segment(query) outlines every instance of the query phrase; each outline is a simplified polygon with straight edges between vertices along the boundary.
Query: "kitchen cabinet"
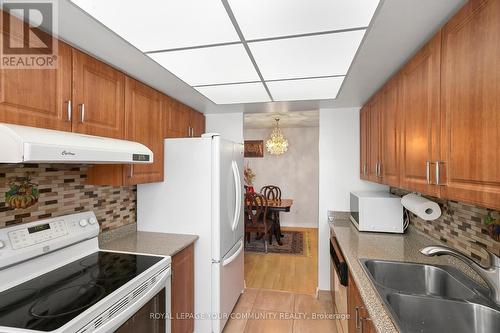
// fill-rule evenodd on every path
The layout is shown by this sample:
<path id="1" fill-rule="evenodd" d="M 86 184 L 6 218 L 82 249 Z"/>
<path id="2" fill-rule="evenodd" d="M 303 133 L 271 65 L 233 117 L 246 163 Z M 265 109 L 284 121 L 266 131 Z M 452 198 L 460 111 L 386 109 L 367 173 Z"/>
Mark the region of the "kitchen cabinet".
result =
<path id="1" fill-rule="evenodd" d="M 440 91 L 441 33 L 438 32 L 409 62 L 403 69 L 401 73 L 402 89 L 401 156 L 401 186 L 405 189 L 439 197 L 439 187 L 434 184 L 434 175 L 431 171 L 435 161 L 439 160 Z"/>
<path id="2" fill-rule="evenodd" d="M 399 165 L 400 153 L 399 149 L 400 147 L 400 124 L 401 102 L 401 89 L 399 76 L 396 76 L 386 85 L 382 92 L 383 108 L 380 113 L 380 172 L 383 183 L 395 187 L 399 187 L 400 171 Z"/>
<path id="3" fill-rule="evenodd" d="M 455 17 L 450 20 L 443 28 L 441 83 L 442 102 L 441 119 L 442 142 L 441 149 L 441 164 L 435 169 L 441 173 L 436 181 L 443 185 L 441 189 L 443 196 L 452 199 L 500 209 L 500 115 L 499 111 L 500 103 L 500 1 L 490 0 L 470 0 Z"/>
<path id="4" fill-rule="evenodd" d="M 360 111 L 360 178 L 363 179 L 368 180 L 368 125 L 369 109 L 369 105 L 365 105 Z"/>
<path id="5" fill-rule="evenodd" d="M 73 48 L 73 63 L 72 70 L 73 84 L 72 88 L 73 116 L 73 131 L 78 133 L 124 139 L 124 129 L 125 111 L 124 107 L 125 85 L 125 75 L 112 67 Z"/>
<path id="6" fill-rule="evenodd" d="M 171 100 L 168 113 L 166 137 L 170 138 L 191 137 L 198 137 L 205 132 L 205 116 L 202 114 L 175 100 Z"/>
<path id="7" fill-rule="evenodd" d="M 128 185 L 133 184 L 155 182 L 163 181 L 164 165 L 164 134 L 163 126 L 164 122 L 163 118 L 166 113 L 164 101 L 160 93 L 136 80 L 127 77 L 126 82 L 125 111 L 125 136 L 128 140 L 140 142 L 153 151 L 155 161 L 151 164 L 135 165 L 128 165 L 124 179 L 124 184 Z"/>
<path id="8" fill-rule="evenodd" d="M 350 316 L 348 323 L 348 333 L 375 333 L 376 330 L 369 316 L 368 312 L 357 287 L 353 279 L 352 278 L 352 274 L 349 274 L 348 291 L 348 312 Z"/>
<path id="9" fill-rule="evenodd" d="M 135 333 L 139 332 L 162 333 L 166 332 L 166 320 L 152 319 L 150 314 L 165 314 L 166 309 L 165 306 L 165 289 L 164 289 L 155 296 L 147 303 L 126 322 L 114 332 L 117 333 Z"/>
<path id="10" fill-rule="evenodd" d="M 0 122 L 2 122 L 67 131 L 71 131 L 71 106 L 69 102 L 71 98 L 71 48 L 63 42 L 58 42 L 58 59 L 57 67 L 53 69 L 0 69 Z M 15 31 L 8 35 L 1 26 L 3 38 L 9 38 Z M 22 27 L 22 25 L 13 24 L 11 28 Z M 7 12 L 0 12 L 5 17 Z"/>
<path id="11" fill-rule="evenodd" d="M 380 116 L 383 106 L 383 100 L 380 95 L 376 95 L 370 103 L 369 111 L 368 116 L 368 180 L 375 182 L 381 182 L 381 166 L 380 143 Z"/>
<path id="12" fill-rule="evenodd" d="M 124 103 L 125 113 L 125 139 L 142 143 L 152 150 L 154 155 L 154 161 L 152 164 L 122 165 L 96 165 L 90 168 L 88 172 L 88 183 L 96 185 L 112 185 L 117 186 L 138 184 L 163 181 L 164 161 L 164 132 L 163 127 L 166 111 L 165 100 L 162 94 L 132 78 L 126 77 L 125 84 L 125 99 Z"/>
<path id="13" fill-rule="evenodd" d="M 194 245 L 191 245 L 172 257 L 172 297 L 171 301 L 172 321 L 172 333 L 192 333 L 194 329 L 194 321 L 192 317 L 185 319 L 181 317 L 194 313 Z"/>

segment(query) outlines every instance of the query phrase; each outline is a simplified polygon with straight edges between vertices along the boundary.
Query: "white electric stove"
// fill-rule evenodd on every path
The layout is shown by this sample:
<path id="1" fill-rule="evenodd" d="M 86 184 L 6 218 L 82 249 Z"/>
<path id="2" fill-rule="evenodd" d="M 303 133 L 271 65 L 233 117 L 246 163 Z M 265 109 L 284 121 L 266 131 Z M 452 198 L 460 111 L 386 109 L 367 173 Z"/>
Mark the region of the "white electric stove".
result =
<path id="1" fill-rule="evenodd" d="M 94 212 L 84 212 L 0 229 L 0 332 L 5 333 L 49 332 L 102 333 L 114 332 L 160 291 L 165 290 L 166 314 L 170 313 L 170 292 L 171 258 L 167 257 L 107 251 L 99 251 L 98 244 L 99 227 Z M 169 316 L 164 316 L 166 331 L 170 332 Z"/>

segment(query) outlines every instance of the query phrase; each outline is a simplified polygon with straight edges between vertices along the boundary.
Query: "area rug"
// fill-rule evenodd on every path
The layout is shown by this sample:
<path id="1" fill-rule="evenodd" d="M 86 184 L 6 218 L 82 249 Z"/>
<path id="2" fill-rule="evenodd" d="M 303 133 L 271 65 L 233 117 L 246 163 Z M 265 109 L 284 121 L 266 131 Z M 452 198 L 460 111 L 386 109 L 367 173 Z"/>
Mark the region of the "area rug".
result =
<path id="1" fill-rule="evenodd" d="M 309 238 L 307 232 L 301 231 L 292 231 L 282 230 L 282 234 L 284 235 L 281 240 L 283 245 L 278 245 L 274 236 L 272 244 L 268 244 L 268 253 L 272 253 L 296 255 L 309 255 Z M 250 252 L 265 253 L 265 245 L 263 239 L 256 239 L 256 233 L 252 233 L 251 238 L 249 244 L 245 239 L 245 251 Z"/>

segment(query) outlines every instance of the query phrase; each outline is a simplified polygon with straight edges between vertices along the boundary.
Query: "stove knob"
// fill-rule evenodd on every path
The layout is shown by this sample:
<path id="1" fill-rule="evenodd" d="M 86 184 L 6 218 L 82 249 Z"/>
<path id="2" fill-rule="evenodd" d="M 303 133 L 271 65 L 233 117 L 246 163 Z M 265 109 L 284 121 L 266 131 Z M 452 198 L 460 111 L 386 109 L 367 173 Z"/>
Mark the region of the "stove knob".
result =
<path id="1" fill-rule="evenodd" d="M 82 227 L 86 227 L 88 224 L 88 220 L 86 219 L 82 219 L 79 221 L 79 225 Z"/>
<path id="2" fill-rule="evenodd" d="M 4 248 L 5 247 L 5 243 L 4 242 L 0 240 L 0 249 Z"/>
<path id="3" fill-rule="evenodd" d="M 92 217 L 89 219 L 89 223 L 92 225 L 96 224 L 98 222 L 96 218 Z"/>

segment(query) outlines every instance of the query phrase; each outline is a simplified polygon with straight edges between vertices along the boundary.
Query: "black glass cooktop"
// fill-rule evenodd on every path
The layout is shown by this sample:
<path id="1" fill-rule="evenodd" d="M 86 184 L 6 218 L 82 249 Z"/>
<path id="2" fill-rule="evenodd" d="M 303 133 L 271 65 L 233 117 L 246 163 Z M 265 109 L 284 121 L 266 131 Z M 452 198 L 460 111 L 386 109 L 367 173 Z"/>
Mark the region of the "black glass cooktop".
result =
<path id="1" fill-rule="evenodd" d="M 12 327 L 40 331 L 51 331 L 59 328 L 76 317 L 90 307 L 151 267 L 162 259 L 161 257 L 136 255 L 108 252 L 97 252 L 55 270 L 0 293 L 0 326 Z"/>

